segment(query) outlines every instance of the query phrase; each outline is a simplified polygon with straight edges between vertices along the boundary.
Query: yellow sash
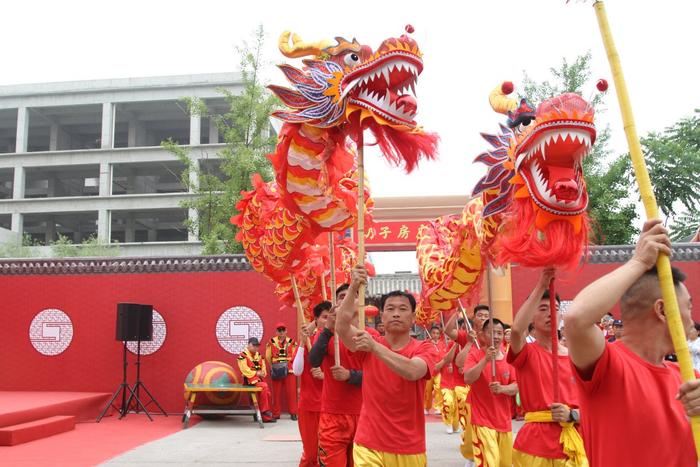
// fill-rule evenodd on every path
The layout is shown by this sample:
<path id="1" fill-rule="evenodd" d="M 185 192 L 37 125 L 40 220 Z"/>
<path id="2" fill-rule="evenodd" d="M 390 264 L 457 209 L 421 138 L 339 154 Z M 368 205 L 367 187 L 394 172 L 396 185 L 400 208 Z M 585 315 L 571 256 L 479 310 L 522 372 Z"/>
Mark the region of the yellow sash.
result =
<path id="1" fill-rule="evenodd" d="M 564 454 L 571 460 L 575 461 L 576 465 L 581 466 L 587 466 L 588 464 L 585 452 L 583 441 L 580 434 L 575 428 L 573 422 L 559 422 L 562 430 L 559 440 L 563 447 Z M 553 423 L 551 411 L 538 411 L 536 412 L 529 412 L 525 414 L 525 423 Z"/>

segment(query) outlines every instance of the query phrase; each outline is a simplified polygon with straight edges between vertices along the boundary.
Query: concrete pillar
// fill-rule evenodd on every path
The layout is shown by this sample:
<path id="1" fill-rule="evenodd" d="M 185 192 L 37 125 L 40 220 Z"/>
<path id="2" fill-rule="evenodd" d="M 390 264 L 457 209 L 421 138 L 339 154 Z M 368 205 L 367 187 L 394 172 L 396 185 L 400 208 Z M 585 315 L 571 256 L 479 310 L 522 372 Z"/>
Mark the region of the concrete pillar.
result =
<path id="1" fill-rule="evenodd" d="M 190 115 L 190 132 L 189 145 L 201 145 L 201 116 L 197 114 Z"/>
<path id="2" fill-rule="evenodd" d="M 13 214 L 12 212 L 11 226 L 11 230 L 21 235 L 24 233 L 23 230 L 23 214 L 21 213 L 14 212 Z"/>
<path id="3" fill-rule="evenodd" d="M 192 170 L 189 171 L 189 193 L 194 193 L 198 191 L 199 185 L 199 179 L 200 163 L 199 159 L 194 159 L 196 160 L 192 160 Z"/>
<path id="4" fill-rule="evenodd" d="M 71 148 L 71 144 L 70 135 L 63 130 L 58 124 L 55 123 L 50 126 L 50 132 L 49 149 L 50 151 L 63 150 L 67 150 Z"/>
<path id="5" fill-rule="evenodd" d="M 57 193 L 56 192 L 56 186 L 57 180 L 55 174 L 51 172 L 47 173 L 47 197 L 49 198 L 56 197 Z"/>
<path id="6" fill-rule="evenodd" d="M 49 151 L 54 151 L 58 150 L 59 127 L 57 124 L 52 124 L 50 127 Z"/>
<path id="7" fill-rule="evenodd" d="M 131 118 L 128 122 L 128 141 L 127 143 L 128 147 L 140 147 L 145 146 L 145 128 L 142 122 L 136 119 Z"/>
<path id="8" fill-rule="evenodd" d="M 150 242 L 156 242 L 157 240 L 157 229 L 155 228 L 151 228 L 147 230 L 148 234 L 147 235 L 147 241 Z"/>
<path id="9" fill-rule="evenodd" d="M 23 199 L 25 195 L 26 175 L 26 171 L 24 167 L 20 165 L 14 167 L 13 192 L 13 199 Z"/>
<path id="10" fill-rule="evenodd" d="M 191 207 L 188 211 L 188 217 L 189 219 L 195 227 L 194 230 L 188 230 L 188 241 L 195 242 L 199 241 L 198 230 L 198 211 Z"/>
<path id="11" fill-rule="evenodd" d="M 18 108 L 17 121 L 16 141 L 15 152 L 20 153 L 27 152 L 28 144 L 28 134 L 29 118 L 28 109 L 25 107 Z"/>
<path id="12" fill-rule="evenodd" d="M 485 277 L 483 283 L 480 304 L 489 305 L 488 292 L 489 284 L 491 288 L 491 305 L 494 317 L 506 323 L 512 323 L 513 315 L 511 273 L 510 266 L 508 266 L 494 270 L 487 268 L 488 272 L 484 270 Z"/>
<path id="13" fill-rule="evenodd" d="M 48 245 L 57 239 L 55 236 L 56 230 L 55 220 L 53 216 L 48 216 L 46 223 L 45 240 L 45 244 Z"/>
<path id="14" fill-rule="evenodd" d="M 209 121 L 209 144 L 216 144 L 219 142 L 218 139 L 219 136 L 218 127 L 214 118 L 210 116 Z"/>
<path id="15" fill-rule="evenodd" d="M 106 197 L 111 195 L 112 175 L 111 165 L 106 162 L 100 163 L 99 176 L 99 196 Z"/>
<path id="16" fill-rule="evenodd" d="M 113 103 L 103 103 L 102 114 L 101 148 L 105 149 L 109 149 L 113 148 L 114 134 L 114 121 L 115 107 Z"/>
<path id="17" fill-rule="evenodd" d="M 110 243 L 110 232 L 111 228 L 109 211 L 106 209 L 100 209 L 98 212 L 98 216 L 97 229 L 98 227 L 97 235 L 98 241 L 102 243 Z"/>
<path id="18" fill-rule="evenodd" d="M 126 217 L 125 228 L 125 242 L 130 243 L 135 242 L 135 221 L 133 213 L 131 213 Z"/>

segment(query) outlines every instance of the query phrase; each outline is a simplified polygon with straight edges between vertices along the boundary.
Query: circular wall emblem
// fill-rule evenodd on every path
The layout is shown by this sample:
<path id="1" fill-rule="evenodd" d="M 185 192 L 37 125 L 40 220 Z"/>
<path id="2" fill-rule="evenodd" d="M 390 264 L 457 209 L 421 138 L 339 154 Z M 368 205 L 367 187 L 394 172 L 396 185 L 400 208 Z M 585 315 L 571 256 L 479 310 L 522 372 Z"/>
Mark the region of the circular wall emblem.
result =
<path id="1" fill-rule="evenodd" d="M 163 317 L 153 308 L 153 315 L 152 319 L 153 327 L 153 335 L 151 341 L 141 341 L 140 350 L 141 355 L 148 355 L 153 353 L 160 349 L 166 339 L 167 327 Z M 127 341 L 127 349 L 133 354 L 137 354 L 138 345 L 138 341 Z"/>
<path id="2" fill-rule="evenodd" d="M 235 306 L 223 312 L 217 322 L 216 329 L 217 340 L 223 349 L 232 354 L 238 354 L 244 350 L 250 337 L 255 337 L 261 340 L 263 333 L 263 322 L 257 313 L 250 308 L 243 306 Z"/>
<path id="3" fill-rule="evenodd" d="M 37 313 L 30 324 L 29 333 L 29 338 L 34 348 L 43 355 L 50 356 L 58 355 L 65 351 L 69 346 L 72 340 L 73 334 L 73 325 L 68 315 L 59 309 L 47 309 Z"/>

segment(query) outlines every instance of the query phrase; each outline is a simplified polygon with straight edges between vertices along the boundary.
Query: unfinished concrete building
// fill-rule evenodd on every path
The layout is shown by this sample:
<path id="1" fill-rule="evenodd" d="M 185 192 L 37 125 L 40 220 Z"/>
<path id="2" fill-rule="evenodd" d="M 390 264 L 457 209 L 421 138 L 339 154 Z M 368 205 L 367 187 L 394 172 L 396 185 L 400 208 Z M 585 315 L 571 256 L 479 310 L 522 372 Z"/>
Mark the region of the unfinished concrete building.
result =
<path id="1" fill-rule="evenodd" d="M 223 147 L 215 120 L 216 116 L 225 113 L 229 107 L 220 90 L 225 89 L 236 92 L 241 85 L 239 76 L 232 73 L 210 74 L 0 86 L 0 227 L 31 237 L 33 244 L 51 244 L 61 235 L 78 244 L 93 235 L 103 242 L 119 242 L 121 254 L 133 255 L 198 253 L 201 243 L 184 226 L 184 221 L 197 215 L 181 207 L 181 201 L 195 195 L 182 183 L 183 164 L 160 146 L 161 141 L 171 138 L 180 144 L 189 146 L 190 157 L 199 165 L 215 172 L 218 166 L 217 152 Z M 207 116 L 189 115 L 183 97 L 199 98 L 207 106 Z"/>

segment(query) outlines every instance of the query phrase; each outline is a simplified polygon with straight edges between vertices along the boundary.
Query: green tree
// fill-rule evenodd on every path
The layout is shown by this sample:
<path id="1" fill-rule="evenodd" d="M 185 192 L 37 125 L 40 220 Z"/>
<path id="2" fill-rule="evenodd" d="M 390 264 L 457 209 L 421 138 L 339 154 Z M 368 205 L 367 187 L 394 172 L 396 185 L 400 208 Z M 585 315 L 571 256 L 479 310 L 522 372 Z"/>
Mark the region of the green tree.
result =
<path id="1" fill-rule="evenodd" d="M 672 236 L 676 241 L 693 235 L 697 228 L 699 219 L 700 196 L 700 111 L 696 109 L 693 115 L 682 119 L 660 133 L 653 132 L 642 138 L 641 142 L 649 170 L 659 208 L 662 214 L 673 219 L 671 227 Z"/>
<path id="2" fill-rule="evenodd" d="M 631 165 L 627 156 L 612 157 L 609 147 L 610 130 L 607 126 L 602 129 L 598 128 L 596 143 L 592 150 L 583 162 L 583 166 L 589 197 L 589 214 L 593 221 L 591 242 L 595 244 L 629 244 L 638 230 L 632 225 L 637 216 L 634 201 L 630 198 L 631 188 Z M 565 58 L 558 67 L 549 69 L 554 79 L 536 82 L 524 72 L 523 96 L 534 106 L 549 98 L 567 92 L 575 92 L 585 96 L 595 89 L 591 79 L 590 63 L 591 55 L 590 51 L 578 57 L 570 64 Z M 591 104 L 598 113 L 603 112 L 604 94 L 596 93 L 591 99 Z"/>
<path id="3" fill-rule="evenodd" d="M 241 89 L 239 93 L 221 89 L 230 109 L 224 115 L 208 116 L 215 122 L 226 145 L 217 155 L 219 170 L 213 171 L 210 165 L 198 166 L 189 156 L 189 151 L 170 139 L 161 143 L 186 166 L 182 176 L 182 183 L 197 196 L 182 203 L 182 207 L 197 210 L 198 222 L 187 221 L 187 228 L 203 241 L 203 254 L 238 253 L 242 251 L 240 244 L 235 240 L 236 229 L 229 221 L 240 198 L 241 191 L 251 189 L 251 175 L 258 172 L 266 181 L 273 177 L 273 170 L 266 154 L 273 153 L 277 139 L 270 125 L 269 115 L 278 105 L 278 100 L 266 88 L 262 81 L 264 30 L 260 25 L 254 33 L 251 46 L 245 41 L 236 49 L 240 57 Z M 207 106 L 199 99 L 184 98 L 190 113 L 207 116 Z"/>

